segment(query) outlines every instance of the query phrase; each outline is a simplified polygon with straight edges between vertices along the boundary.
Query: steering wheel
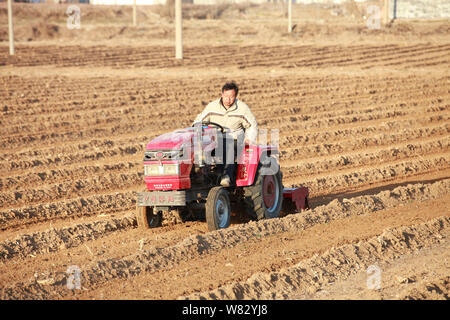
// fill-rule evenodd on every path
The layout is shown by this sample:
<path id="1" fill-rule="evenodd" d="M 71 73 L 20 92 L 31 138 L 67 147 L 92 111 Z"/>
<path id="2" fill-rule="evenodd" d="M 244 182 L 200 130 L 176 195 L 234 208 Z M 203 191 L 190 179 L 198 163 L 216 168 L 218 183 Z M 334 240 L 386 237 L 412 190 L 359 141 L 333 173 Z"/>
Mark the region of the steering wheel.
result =
<path id="1" fill-rule="evenodd" d="M 217 123 L 209 121 L 202 121 L 201 124 L 203 126 L 213 125 L 219 128 L 223 134 L 225 131 L 224 127 L 223 127 Z M 191 126 L 193 127 L 196 125 L 194 124 Z"/>

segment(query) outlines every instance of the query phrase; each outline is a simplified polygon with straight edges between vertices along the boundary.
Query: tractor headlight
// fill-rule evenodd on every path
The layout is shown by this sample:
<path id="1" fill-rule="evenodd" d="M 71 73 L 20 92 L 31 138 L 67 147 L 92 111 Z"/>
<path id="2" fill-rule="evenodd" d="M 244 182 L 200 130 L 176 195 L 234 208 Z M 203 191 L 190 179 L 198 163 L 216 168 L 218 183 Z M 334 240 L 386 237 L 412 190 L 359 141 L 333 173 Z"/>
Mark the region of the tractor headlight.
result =
<path id="1" fill-rule="evenodd" d="M 144 165 L 144 169 L 146 177 L 147 176 L 155 176 L 160 175 L 159 167 L 160 167 L 159 165 L 155 164 L 153 165 Z"/>
<path id="2" fill-rule="evenodd" d="M 164 175 L 179 175 L 179 165 L 177 164 L 164 164 L 163 167 Z"/>
<path id="3" fill-rule="evenodd" d="M 157 164 L 152 164 L 150 165 L 144 165 L 144 171 L 146 176 L 152 176 L 171 175 L 179 175 L 179 164 L 165 164 L 161 165 Z"/>

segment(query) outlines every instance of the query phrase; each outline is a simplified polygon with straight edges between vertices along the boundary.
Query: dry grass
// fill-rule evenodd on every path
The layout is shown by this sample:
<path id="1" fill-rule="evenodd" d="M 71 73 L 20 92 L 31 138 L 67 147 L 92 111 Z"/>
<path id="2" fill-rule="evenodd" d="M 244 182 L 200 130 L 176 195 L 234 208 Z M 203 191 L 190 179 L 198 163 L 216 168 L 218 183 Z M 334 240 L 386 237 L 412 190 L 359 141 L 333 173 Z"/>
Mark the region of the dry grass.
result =
<path id="1" fill-rule="evenodd" d="M 213 5 L 203 5 L 183 4 L 182 13 L 184 19 L 219 19 L 225 15 L 245 14 L 246 10 L 251 7 L 256 6 L 255 4 L 246 3 L 238 4 L 221 3 Z M 167 0 L 166 5 L 161 5 L 153 6 L 152 11 L 160 15 L 160 17 L 174 19 L 175 15 L 175 0 Z"/>

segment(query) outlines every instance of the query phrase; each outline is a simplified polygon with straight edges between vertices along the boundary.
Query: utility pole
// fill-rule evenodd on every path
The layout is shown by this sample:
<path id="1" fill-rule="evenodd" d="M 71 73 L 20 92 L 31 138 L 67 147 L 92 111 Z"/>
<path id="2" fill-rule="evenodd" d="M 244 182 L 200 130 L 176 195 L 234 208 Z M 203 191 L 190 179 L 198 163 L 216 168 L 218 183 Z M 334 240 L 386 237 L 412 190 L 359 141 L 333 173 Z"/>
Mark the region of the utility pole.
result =
<path id="1" fill-rule="evenodd" d="M 384 0 L 383 17 L 384 23 L 385 25 L 389 23 L 389 0 Z"/>
<path id="2" fill-rule="evenodd" d="M 137 25 L 136 12 L 136 0 L 133 0 L 133 26 L 136 26 Z"/>
<path id="3" fill-rule="evenodd" d="M 176 59 L 183 59 L 182 35 L 182 0 L 175 0 L 175 17 L 176 23 L 175 29 L 176 33 L 175 37 L 176 45 Z"/>
<path id="4" fill-rule="evenodd" d="M 393 16 L 394 21 L 396 18 L 397 20 L 397 0 L 394 0 Z"/>
<path id="5" fill-rule="evenodd" d="M 292 0 L 287 0 L 288 2 L 288 32 L 291 33 L 292 31 Z"/>
<path id="6" fill-rule="evenodd" d="M 9 53 L 10 55 L 14 55 L 14 34 L 13 29 L 12 10 L 12 0 L 8 0 L 8 17 L 9 43 Z"/>

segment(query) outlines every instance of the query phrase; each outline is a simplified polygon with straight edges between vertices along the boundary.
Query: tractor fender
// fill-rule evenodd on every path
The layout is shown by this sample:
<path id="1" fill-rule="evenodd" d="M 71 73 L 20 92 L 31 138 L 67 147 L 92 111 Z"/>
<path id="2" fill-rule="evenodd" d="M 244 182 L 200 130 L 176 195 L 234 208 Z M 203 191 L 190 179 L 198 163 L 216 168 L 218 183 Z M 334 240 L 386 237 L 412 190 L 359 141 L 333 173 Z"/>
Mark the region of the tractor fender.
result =
<path id="1" fill-rule="evenodd" d="M 258 165 L 261 163 L 267 166 L 269 170 L 272 169 L 278 169 L 278 163 L 274 163 L 274 157 L 269 158 L 270 155 L 278 153 L 278 149 L 273 146 L 261 146 L 257 145 L 255 146 L 246 146 L 242 152 L 238 160 L 238 164 L 236 182 L 236 186 L 240 187 L 243 186 L 249 186 L 254 183 L 256 174 L 258 170 Z M 277 168 L 270 168 L 275 166 Z"/>

